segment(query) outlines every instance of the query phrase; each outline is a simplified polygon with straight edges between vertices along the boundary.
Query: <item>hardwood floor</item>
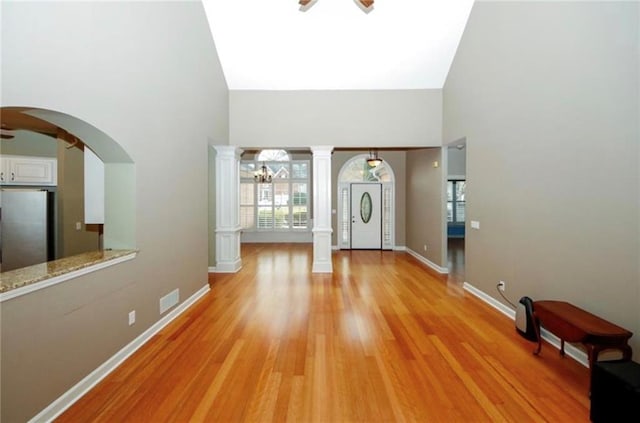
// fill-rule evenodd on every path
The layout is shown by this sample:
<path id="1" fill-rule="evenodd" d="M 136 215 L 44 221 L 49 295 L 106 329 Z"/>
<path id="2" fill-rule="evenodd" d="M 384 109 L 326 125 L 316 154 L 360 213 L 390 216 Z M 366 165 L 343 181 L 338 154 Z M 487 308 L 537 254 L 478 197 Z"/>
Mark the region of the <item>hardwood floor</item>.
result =
<path id="1" fill-rule="evenodd" d="M 465 279 L 465 238 L 448 238 L 447 242 L 448 258 L 449 280 L 451 280 L 462 284 Z"/>
<path id="2" fill-rule="evenodd" d="M 466 292 L 459 283 L 433 274 L 408 254 L 401 252 L 363 251 L 333 252 L 334 274 L 311 274 L 312 254 L 309 244 L 242 245 L 243 269 L 235 274 L 211 274 L 212 291 L 155 337 L 56 420 L 60 422 L 384 422 L 589 422 L 588 370 L 569 358 L 560 358 L 553 347 L 545 347 L 541 357 L 532 356 L 534 345 L 516 334 L 513 322 Z"/>

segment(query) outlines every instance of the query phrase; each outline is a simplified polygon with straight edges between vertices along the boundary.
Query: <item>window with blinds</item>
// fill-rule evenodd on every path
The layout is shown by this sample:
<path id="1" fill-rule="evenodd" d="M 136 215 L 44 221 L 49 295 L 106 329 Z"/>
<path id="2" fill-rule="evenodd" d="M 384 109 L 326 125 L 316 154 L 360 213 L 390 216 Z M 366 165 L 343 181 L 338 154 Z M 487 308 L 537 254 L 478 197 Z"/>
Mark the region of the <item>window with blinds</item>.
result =
<path id="1" fill-rule="evenodd" d="M 240 165 L 241 185 L 240 191 L 241 195 L 240 203 L 241 223 L 243 230 L 254 231 L 286 231 L 307 230 L 309 214 L 310 163 L 306 160 L 291 160 L 288 154 L 282 150 L 264 150 L 256 156 L 257 160 L 243 160 Z M 254 179 L 255 172 L 264 164 L 267 168 L 269 173 L 272 177 L 272 183 L 256 183 Z"/>

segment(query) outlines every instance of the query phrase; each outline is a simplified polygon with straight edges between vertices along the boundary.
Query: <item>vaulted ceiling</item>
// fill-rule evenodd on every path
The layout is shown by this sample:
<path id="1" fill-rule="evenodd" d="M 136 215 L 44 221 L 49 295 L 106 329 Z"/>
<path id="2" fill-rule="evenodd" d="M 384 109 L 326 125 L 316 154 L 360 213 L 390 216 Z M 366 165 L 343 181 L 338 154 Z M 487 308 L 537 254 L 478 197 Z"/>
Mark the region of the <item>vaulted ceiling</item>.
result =
<path id="1" fill-rule="evenodd" d="M 442 88 L 473 4 L 475 0 L 378 0 L 368 9 L 363 8 L 357 0 L 316 0 L 302 9 L 297 0 L 266 1 L 262 0 L 202 0 L 229 89 L 280 90 L 385 89 L 413 89 Z"/>

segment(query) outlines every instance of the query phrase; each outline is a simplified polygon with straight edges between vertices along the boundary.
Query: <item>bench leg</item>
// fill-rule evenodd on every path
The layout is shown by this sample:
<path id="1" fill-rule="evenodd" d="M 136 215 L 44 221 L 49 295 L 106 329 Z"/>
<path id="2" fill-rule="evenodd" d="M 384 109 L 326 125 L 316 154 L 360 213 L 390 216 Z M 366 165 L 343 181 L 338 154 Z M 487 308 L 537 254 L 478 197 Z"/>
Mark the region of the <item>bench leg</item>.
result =
<path id="1" fill-rule="evenodd" d="M 565 355 L 565 350 L 564 348 L 565 342 L 562 338 L 561 340 L 561 347 L 559 352 L 562 357 L 566 356 Z"/>

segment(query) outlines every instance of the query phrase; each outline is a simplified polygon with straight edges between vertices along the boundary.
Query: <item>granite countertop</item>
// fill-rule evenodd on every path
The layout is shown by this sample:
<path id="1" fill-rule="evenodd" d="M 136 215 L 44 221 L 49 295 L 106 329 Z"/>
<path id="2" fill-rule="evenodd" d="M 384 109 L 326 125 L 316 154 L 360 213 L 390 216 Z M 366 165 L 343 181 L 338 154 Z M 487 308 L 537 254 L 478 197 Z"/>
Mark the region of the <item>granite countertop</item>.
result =
<path id="1" fill-rule="evenodd" d="M 138 250 L 105 250 L 84 253 L 48 262 L 0 273 L 0 293 L 3 293 L 30 285 L 69 273 L 135 253 Z"/>

